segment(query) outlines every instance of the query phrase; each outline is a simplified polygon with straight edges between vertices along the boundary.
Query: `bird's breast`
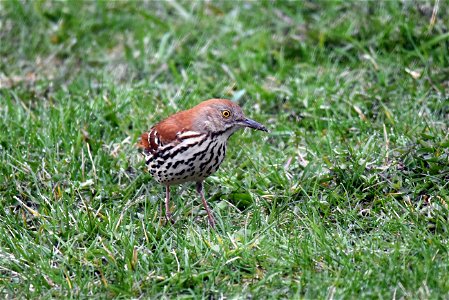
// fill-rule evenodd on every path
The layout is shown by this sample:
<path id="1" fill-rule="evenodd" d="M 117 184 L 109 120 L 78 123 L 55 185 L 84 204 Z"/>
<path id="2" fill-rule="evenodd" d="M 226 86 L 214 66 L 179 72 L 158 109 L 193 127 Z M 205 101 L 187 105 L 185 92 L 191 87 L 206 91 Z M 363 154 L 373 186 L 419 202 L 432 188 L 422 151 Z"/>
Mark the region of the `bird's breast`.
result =
<path id="1" fill-rule="evenodd" d="M 146 161 L 149 171 L 156 181 L 167 184 L 172 184 L 202 180 L 217 171 L 225 156 L 228 136 L 221 135 L 201 134 L 190 134 L 184 136 L 180 136 L 180 140 L 160 147 L 157 152 L 146 157 Z"/>

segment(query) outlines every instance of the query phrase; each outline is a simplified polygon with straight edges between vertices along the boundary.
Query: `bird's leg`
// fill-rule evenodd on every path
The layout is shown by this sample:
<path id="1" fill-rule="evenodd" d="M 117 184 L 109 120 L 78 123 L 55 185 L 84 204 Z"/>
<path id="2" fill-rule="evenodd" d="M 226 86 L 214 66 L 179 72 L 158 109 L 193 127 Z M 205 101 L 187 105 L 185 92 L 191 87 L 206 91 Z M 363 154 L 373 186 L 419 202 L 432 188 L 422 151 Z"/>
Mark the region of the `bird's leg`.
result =
<path id="1" fill-rule="evenodd" d="M 173 223 L 172 217 L 170 211 L 169 205 L 170 193 L 170 186 L 168 185 L 166 185 L 166 192 L 165 209 L 165 213 L 167 222 L 169 222 Z"/>
<path id="2" fill-rule="evenodd" d="M 204 196 L 203 187 L 203 181 L 198 181 L 196 184 L 196 189 L 199 194 L 200 194 L 202 202 L 206 210 L 208 216 L 209 224 L 213 227 L 215 227 L 215 222 L 212 214 L 208 206 Z"/>

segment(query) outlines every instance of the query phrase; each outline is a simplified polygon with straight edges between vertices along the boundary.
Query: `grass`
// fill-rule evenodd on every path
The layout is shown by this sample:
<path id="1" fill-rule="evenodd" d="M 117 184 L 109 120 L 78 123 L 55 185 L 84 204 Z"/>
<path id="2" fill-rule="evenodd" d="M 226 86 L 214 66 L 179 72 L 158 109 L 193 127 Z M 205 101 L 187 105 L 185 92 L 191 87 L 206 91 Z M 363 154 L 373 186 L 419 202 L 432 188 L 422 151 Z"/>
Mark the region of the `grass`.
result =
<path id="1" fill-rule="evenodd" d="M 449 61 L 448 6 L 446 1 L 408 2 L 227 2 L 91 2 L 9 1 L 0 2 L 0 294 L 2 298 L 224 298 L 449 298 L 448 218 L 449 183 Z M 239 102 L 248 116 L 268 126 L 271 133 L 241 132 L 231 137 L 227 158 L 217 173 L 206 181 L 206 191 L 218 223 L 217 231 L 209 229 L 206 216 L 191 184 L 172 189 L 176 222 L 172 227 L 161 224 L 162 188 L 149 177 L 134 145 L 140 134 L 160 119 L 211 97 L 226 97 Z"/>

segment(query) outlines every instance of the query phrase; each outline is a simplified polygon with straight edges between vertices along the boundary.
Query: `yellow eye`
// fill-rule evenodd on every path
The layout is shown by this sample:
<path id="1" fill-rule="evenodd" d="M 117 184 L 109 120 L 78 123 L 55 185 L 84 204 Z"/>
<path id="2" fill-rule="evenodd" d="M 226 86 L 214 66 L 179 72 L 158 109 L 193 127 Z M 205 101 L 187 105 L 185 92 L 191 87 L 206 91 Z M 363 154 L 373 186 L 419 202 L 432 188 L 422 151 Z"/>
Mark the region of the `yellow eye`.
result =
<path id="1" fill-rule="evenodd" d="M 222 112 L 222 116 L 225 118 L 229 118 L 231 116 L 231 112 L 228 110 L 223 110 Z"/>

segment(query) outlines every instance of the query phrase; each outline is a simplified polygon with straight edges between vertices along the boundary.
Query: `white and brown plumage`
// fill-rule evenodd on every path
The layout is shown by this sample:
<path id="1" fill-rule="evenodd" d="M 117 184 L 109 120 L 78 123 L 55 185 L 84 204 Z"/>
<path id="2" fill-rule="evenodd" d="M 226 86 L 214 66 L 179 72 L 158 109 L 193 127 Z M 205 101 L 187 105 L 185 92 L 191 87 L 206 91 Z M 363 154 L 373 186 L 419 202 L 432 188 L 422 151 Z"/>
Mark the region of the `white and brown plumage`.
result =
<path id="1" fill-rule="evenodd" d="M 228 138 L 237 130 L 244 127 L 248 127 L 259 130 L 268 131 L 263 125 L 245 117 L 240 107 L 231 101 L 224 99 L 212 99 L 203 102 L 191 109 L 179 112 L 158 123 L 147 132 L 141 135 L 140 145 L 144 148 L 144 154 L 148 170 L 157 182 L 166 185 L 166 219 L 171 221 L 171 215 L 169 209 L 170 185 L 193 181 L 196 182 L 196 189 L 200 195 L 208 216 L 211 227 L 215 225 L 214 219 L 209 209 L 203 193 L 203 180 L 217 171 L 225 156 Z"/>

